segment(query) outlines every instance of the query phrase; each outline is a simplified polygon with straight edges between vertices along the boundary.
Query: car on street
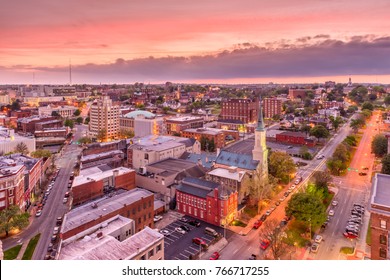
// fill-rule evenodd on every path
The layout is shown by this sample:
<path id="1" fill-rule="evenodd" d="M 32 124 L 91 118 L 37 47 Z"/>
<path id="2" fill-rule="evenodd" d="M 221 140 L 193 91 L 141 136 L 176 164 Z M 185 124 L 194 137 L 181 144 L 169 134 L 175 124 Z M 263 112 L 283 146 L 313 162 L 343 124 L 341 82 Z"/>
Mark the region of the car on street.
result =
<path id="1" fill-rule="evenodd" d="M 254 229 L 258 229 L 262 224 L 263 222 L 260 220 L 259 220 L 255 222 L 253 226 Z"/>
<path id="2" fill-rule="evenodd" d="M 279 206 L 280 205 L 280 201 L 278 201 L 274 203 L 276 204 L 274 205 Z"/>
<path id="3" fill-rule="evenodd" d="M 368 167 L 364 167 L 361 169 L 365 170 L 369 170 L 369 168 Z"/>
<path id="4" fill-rule="evenodd" d="M 318 159 L 323 159 L 325 156 L 321 154 L 316 157 Z"/>
<path id="5" fill-rule="evenodd" d="M 337 206 L 338 205 L 338 201 L 334 200 L 332 202 L 332 206 Z"/>
<path id="6" fill-rule="evenodd" d="M 270 241 L 266 239 L 265 239 L 260 243 L 260 247 L 262 250 L 266 250 L 270 244 Z"/>
<path id="7" fill-rule="evenodd" d="M 293 148 L 293 146 L 289 146 L 286 148 L 291 149 Z"/>
<path id="8" fill-rule="evenodd" d="M 293 184 L 291 187 L 292 191 L 293 190 L 297 187 L 297 185 Z"/>
<path id="9" fill-rule="evenodd" d="M 161 215 L 158 215 L 154 216 L 154 222 L 158 222 L 158 221 L 162 220 L 163 217 Z"/>
<path id="10" fill-rule="evenodd" d="M 302 180 L 302 177 L 297 177 L 295 181 L 294 180 L 294 184 L 298 185 Z"/>
<path id="11" fill-rule="evenodd" d="M 264 222 L 267 218 L 267 215 L 263 214 L 260 219 L 260 221 Z"/>
<path id="12" fill-rule="evenodd" d="M 199 227 L 201 225 L 199 221 L 195 220 L 191 220 L 187 222 L 189 223 L 188 224 L 192 225 L 193 226 Z"/>
<path id="13" fill-rule="evenodd" d="M 362 216 L 362 213 L 358 211 L 352 210 L 351 211 L 351 215 L 354 215 L 360 217 Z"/>
<path id="14" fill-rule="evenodd" d="M 269 216 L 271 213 L 270 209 L 269 211 L 268 209 L 265 213 L 266 216 Z"/>
<path id="15" fill-rule="evenodd" d="M 186 232 L 186 231 L 179 227 L 175 228 L 175 231 L 181 234 L 185 234 Z"/>
<path id="16" fill-rule="evenodd" d="M 55 226 L 57 227 L 54 227 L 53 232 L 53 234 L 58 234 L 59 232 L 60 227 L 59 226 Z"/>
<path id="17" fill-rule="evenodd" d="M 51 238 L 51 241 L 54 242 L 57 240 L 57 235 L 55 234 L 53 234 Z"/>
<path id="18" fill-rule="evenodd" d="M 66 198 L 70 196 L 70 193 L 68 192 L 66 192 L 65 195 Z"/>
<path id="19" fill-rule="evenodd" d="M 56 225 L 59 226 L 62 224 L 62 217 L 57 217 L 56 221 Z"/>
<path id="20" fill-rule="evenodd" d="M 196 237 L 192 239 L 192 242 L 197 245 L 199 245 L 203 247 L 206 247 L 207 245 L 207 244 L 203 239 Z"/>
<path id="21" fill-rule="evenodd" d="M 49 243 L 47 250 L 49 252 L 51 252 L 53 249 L 53 245 L 54 247 L 53 243 Z"/>
<path id="22" fill-rule="evenodd" d="M 65 205 L 68 201 L 68 198 L 66 197 L 63 198 L 63 202 Z"/>
<path id="23" fill-rule="evenodd" d="M 210 260 L 218 260 L 220 256 L 221 255 L 217 252 L 215 252 L 211 255 Z"/>
<path id="24" fill-rule="evenodd" d="M 344 231 L 343 236 L 347 238 L 353 239 L 358 237 L 358 235 L 350 232 L 351 233 L 345 232 Z"/>
<path id="25" fill-rule="evenodd" d="M 316 235 L 315 239 L 313 240 L 317 243 L 321 243 L 321 242 L 323 239 L 324 238 L 320 235 Z"/>
<path id="26" fill-rule="evenodd" d="M 190 220 L 184 217 L 179 218 L 179 220 L 186 223 Z"/>
<path id="27" fill-rule="evenodd" d="M 361 219 L 349 219 L 348 222 L 350 223 L 361 224 L 362 223 Z"/>
<path id="28" fill-rule="evenodd" d="M 159 231 L 159 232 L 165 236 L 169 236 L 171 234 L 168 230 L 163 229 Z"/>
<path id="29" fill-rule="evenodd" d="M 280 222 L 279 226 L 281 227 L 285 226 L 288 222 L 288 221 L 284 219 Z"/>
<path id="30" fill-rule="evenodd" d="M 329 214 L 328 212 L 329 216 L 334 216 L 334 210 L 329 210 Z"/>
<path id="31" fill-rule="evenodd" d="M 284 197 L 287 198 L 288 197 L 290 193 L 286 191 L 284 194 Z"/>
<path id="32" fill-rule="evenodd" d="M 283 197 L 280 198 L 279 201 L 282 202 L 287 198 L 283 196 Z"/>
<path id="33" fill-rule="evenodd" d="M 366 176 L 368 174 L 365 172 L 359 172 L 359 176 Z"/>
<path id="34" fill-rule="evenodd" d="M 319 244 L 317 243 L 313 243 L 311 246 L 310 251 L 314 253 L 317 253 L 319 249 Z"/>
<path id="35" fill-rule="evenodd" d="M 256 260 L 257 258 L 258 257 L 254 254 L 250 254 L 252 255 L 249 257 L 249 260 Z"/>
<path id="36" fill-rule="evenodd" d="M 37 210 L 37 211 L 35 215 L 36 217 L 40 217 L 42 213 L 42 210 Z"/>
<path id="37" fill-rule="evenodd" d="M 181 225 L 180 228 L 188 232 L 189 230 L 190 232 L 190 228 L 189 227 L 185 225 Z"/>

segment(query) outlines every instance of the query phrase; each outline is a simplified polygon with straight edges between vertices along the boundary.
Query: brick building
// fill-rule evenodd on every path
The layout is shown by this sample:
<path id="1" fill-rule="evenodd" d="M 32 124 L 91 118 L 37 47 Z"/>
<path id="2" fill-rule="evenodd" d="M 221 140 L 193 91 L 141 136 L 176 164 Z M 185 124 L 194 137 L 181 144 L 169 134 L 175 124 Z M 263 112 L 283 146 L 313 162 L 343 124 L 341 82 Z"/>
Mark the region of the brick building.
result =
<path id="1" fill-rule="evenodd" d="M 107 142 L 93 143 L 86 145 L 86 149 L 83 149 L 82 154 L 84 156 L 97 154 L 118 150 L 125 152 L 126 152 L 127 146 L 126 140 L 114 140 L 116 141 Z"/>
<path id="2" fill-rule="evenodd" d="M 154 194 L 148 191 L 136 188 L 131 190 L 116 194 L 115 196 L 109 197 L 93 202 L 88 203 L 73 209 L 66 214 L 65 214 L 62 226 L 60 232 L 61 239 L 65 240 L 99 224 L 104 222 L 117 215 L 132 219 L 135 223 L 135 232 L 139 232 L 146 226 L 153 228 L 154 226 Z"/>
<path id="3" fill-rule="evenodd" d="M 369 207 L 371 214 L 370 218 L 371 236 L 371 260 L 390 260 L 390 253 L 389 255 L 390 247 L 389 241 L 390 235 L 390 175 L 381 174 L 377 173 L 373 180 L 371 192 L 371 197 Z"/>
<path id="4" fill-rule="evenodd" d="M 277 134 L 276 135 L 276 142 L 279 142 L 288 144 L 303 145 L 311 147 L 315 146 L 317 142 L 316 138 L 312 137 L 307 137 L 305 133 L 297 132 L 291 132 L 287 131 Z"/>
<path id="5" fill-rule="evenodd" d="M 57 120 L 56 117 L 50 116 L 33 116 L 29 117 L 18 119 L 17 124 L 17 130 L 19 133 L 28 134 L 26 133 L 34 134 L 35 130 L 42 130 L 45 128 L 58 128 L 63 126 L 61 125 L 63 125 L 61 120 Z"/>
<path id="6" fill-rule="evenodd" d="M 220 148 L 224 147 L 229 143 L 240 140 L 239 139 L 239 132 L 235 130 L 226 130 L 211 128 L 199 128 L 195 129 L 187 129 L 183 131 L 182 136 L 182 137 L 189 138 L 193 138 L 201 142 L 201 138 L 203 137 L 209 140 L 209 141 L 213 140 L 215 145 L 215 148 Z"/>
<path id="7" fill-rule="evenodd" d="M 123 166 L 124 160 L 124 155 L 125 155 L 122 151 L 118 150 L 113 150 L 115 151 L 111 151 L 95 154 L 87 155 L 85 156 L 83 155 L 80 160 L 80 169 L 84 169 L 93 167 L 105 164 L 112 168 L 116 168 L 122 166 Z"/>
<path id="8" fill-rule="evenodd" d="M 178 117 L 170 118 L 165 120 L 166 130 L 168 135 L 173 135 L 177 133 L 181 133 L 185 130 L 191 128 L 199 128 L 203 127 L 204 123 L 204 121 L 203 117 L 185 116 L 183 117 Z"/>
<path id="9" fill-rule="evenodd" d="M 34 135 L 36 138 L 45 137 L 61 137 L 66 138 L 66 137 L 70 131 L 67 127 L 63 127 L 61 128 L 48 129 L 40 130 L 36 130 L 34 134 Z"/>
<path id="10" fill-rule="evenodd" d="M 302 100 L 306 98 L 307 94 L 307 90 L 305 89 L 289 89 L 288 98 L 291 100 L 295 100 L 300 99 Z"/>
<path id="11" fill-rule="evenodd" d="M 344 106 L 344 102 L 330 101 L 324 101 L 322 102 L 322 106 L 324 109 L 337 108 L 343 108 Z"/>
<path id="12" fill-rule="evenodd" d="M 0 162 L 0 211 L 8 208 L 13 205 L 17 205 L 21 210 L 24 210 L 26 205 L 25 198 L 24 194 L 25 178 L 24 174 L 26 169 L 24 165 L 20 163 L 16 165 L 14 160 L 10 159 L 3 158 Z"/>
<path id="13" fill-rule="evenodd" d="M 276 115 L 279 115 L 279 117 L 282 113 L 282 100 L 277 98 L 264 98 L 263 101 L 263 107 L 264 117 L 267 118 L 272 118 Z"/>
<path id="14" fill-rule="evenodd" d="M 183 214 L 188 215 L 211 224 L 221 226 L 229 223 L 233 220 L 237 213 L 237 192 L 232 192 L 224 189 L 217 183 L 195 178 L 188 177 L 184 179 L 176 189 L 177 211 Z"/>
<path id="15" fill-rule="evenodd" d="M 256 123 L 258 114 L 259 102 L 257 99 L 233 99 L 226 101 L 222 101 L 221 112 L 219 116 L 219 120 L 238 120 L 245 124 Z"/>
<path id="16" fill-rule="evenodd" d="M 105 165 L 101 165 L 101 166 L 85 169 L 81 171 L 79 176 L 75 177 L 71 189 L 73 200 L 73 204 L 76 205 L 102 196 L 112 190 L 117 189 L 123 189 L 130 190 L 135 188 L 135 172 L 134 170 L 123 167 L 112 169 Z"/>

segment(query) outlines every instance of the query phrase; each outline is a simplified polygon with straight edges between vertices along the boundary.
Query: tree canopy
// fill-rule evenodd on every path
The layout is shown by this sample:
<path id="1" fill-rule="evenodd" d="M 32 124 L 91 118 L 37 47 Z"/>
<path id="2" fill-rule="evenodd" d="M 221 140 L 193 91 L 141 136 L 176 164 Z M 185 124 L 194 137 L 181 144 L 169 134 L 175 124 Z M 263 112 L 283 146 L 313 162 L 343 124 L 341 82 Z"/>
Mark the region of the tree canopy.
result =
<path id="1" fill-rule="evenodd" d="M 385 174 L 389 174 L 390 176 L 390 154 L 388 154 L 383 157 L 381 163 L 382 161 L 382 166 L 381 173 Z"/>
<path id="2" fill-rule="evenodd" d="M 327 171 L 315 171 L 313 175 L 314 183 L 318 188 L 326 188 L 327 190 L 328 182 L 329 184 L 332 180 L 331 174 Z"/>
<path id="3" fill-rule="evenodd" d="M 27 145 L 23 142 L 21 142 L 17 144 L 14 151 L 16 152 L 14 153 L 21 153 L 23 155 L 27 155 L 29 152 Z"/>
<path id="4" fill-rule="evenodd" d="M 64 126 L 69 127 L 72 129 L 73 129 L 74 125 L 74 121 L 70 119 L 66 119 L 64 122 Z"/>
<path id="5" fill-rule="evenodd" d="M 374 105 L 372 103 L 368 102 L 364 102 L 362 105 L 362 110 L 366 110 L 365 109 L 372 111 L 374 110 Z"/>
<path id="6" fill-rule="evenodd" d="M 31 153 L 31 157 L 36 158 L 49 158 L 52 154 L 50 150 L 40 149 L 37 150 L 32 152 Z"/>
<path id="7" fill-rule="evenodd" d="M 380 157 L 386 154 L 387 154 L 388 148 L 388 141 L 386 137 L 382 134 L 377 134 L 379 135 L 375 135 L 372 141 L 371 146 L 371 151 L 378 157 Z"/>
<path id="8" fill-rule="evenodd" d="M 5 232 L 7 237 L 9 235 L 9 231 L 13 229 L 22 229 L 28 226 L 29 222 L 29 215 L 26 211 L 26 213 L 22 213 L 17 205 L 13 205 L 8 208 L 1 211 L 0 214 L 0 232 Z"/>
<path id="9" fill-rule="evenodd" d="M 287 183 L 289 181 L 289 177 L 296 172 L 296 166 L 291 156 L 284 152 L 283 152 L 276 151 L 271 153 L 269 161 L 269 173 L 276 178 L 282 181 Z"/>
<path id="10" fill-rule="evenodd" d="M 327 138 L 329 136 L 329 132 L 324 126 L 320 125 L 317 125 L 311 129 L 309 134 L 315 137 L 319 140 L 321 139 L 319 138 Z"/>
<path id="11" fill-rule="evenodd" d="M 73 114 L 75 115 L 73 116 L 80 116 L 81 112 L 81 110 L 80 109 L 76 109 Z"/>

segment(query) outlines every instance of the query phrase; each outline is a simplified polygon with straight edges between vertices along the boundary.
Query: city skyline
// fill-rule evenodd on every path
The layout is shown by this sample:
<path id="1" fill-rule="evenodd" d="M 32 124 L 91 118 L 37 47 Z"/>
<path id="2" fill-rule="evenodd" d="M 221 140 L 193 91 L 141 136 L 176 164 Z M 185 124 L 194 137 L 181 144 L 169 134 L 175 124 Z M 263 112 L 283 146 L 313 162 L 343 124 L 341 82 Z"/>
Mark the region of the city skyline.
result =
<path id="1" fill-rule="evenodd" d="M 390 83 L 390 59 L 388 55 L 390 47 L 389 23 L 386 12 L 390 7 L 390 2 L 383 0 L 369 2 L 363 1 L 296 1 L 292 4 L 285 0 L 269 2 L 248 0 L 239 3 L 235 1 L 199 1 L 191 3 L 175 0 L 161 2 L 153 1 L 128 1 L 118 0 L 114 2 L 98 1 L 68 1 L 64 3 L 53 3 L 47 0 L 39 0 L 34 2 L 14 1 L 2 4 L 0 15 L 0 35 L 5 43 L 0 48 L 0 83 L 69 83 L 69 60 L 72 60 L 73 83 L 125 83 L 140 82 L 161 83 L 166 81 L 185 82 L 233 83 L 302 82 L 322 82 L 327 79 L 345 83 L 350 75 L 354 82 L 367 82 Z"/>

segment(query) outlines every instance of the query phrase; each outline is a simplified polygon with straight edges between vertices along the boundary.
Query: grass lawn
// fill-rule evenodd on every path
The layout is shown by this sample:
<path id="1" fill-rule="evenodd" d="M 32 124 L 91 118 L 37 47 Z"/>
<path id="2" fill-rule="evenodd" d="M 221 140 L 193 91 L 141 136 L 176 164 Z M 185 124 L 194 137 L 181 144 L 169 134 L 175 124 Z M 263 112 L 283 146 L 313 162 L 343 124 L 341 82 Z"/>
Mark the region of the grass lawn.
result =
<path id="1" fill-rule="evenodd" d="M 368 228 L 366 238 L 366 244 L 370 246 L 371 246 L 371 219 L 368 225 Z"/>
<path id="2" fill-rule="evenodd" d="M 17 257 L 20 250 L 22 246 L 23 245 L 18 245 L 16 246 L 11 248 L 5 251 L 4 252 L 4 260 L 13 260 L 17 258 L 15 257 Z"/>
<path id="3" fill-rule="evenodd" d="M 22 260 L 31 260 L 33 254 L 40 237 L 40 234 L 38 234 L 30 240 L 26 248 L 26 250 L 23 255 Z"/>
<path id="4" fill-rule="evenodd" d="M 349 254 L 353 254 L 354 250 L 354 248 L 352 247 L 341 247 L 340 249 L 340 253 Z"/>
<path id="5" fill-rule="evenodd" d="M 234 226 L 246 227 L 248 225 L 239 220 L 235 220 L 230 224 Z"/>

